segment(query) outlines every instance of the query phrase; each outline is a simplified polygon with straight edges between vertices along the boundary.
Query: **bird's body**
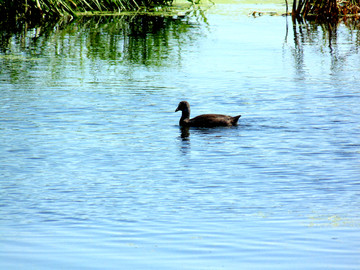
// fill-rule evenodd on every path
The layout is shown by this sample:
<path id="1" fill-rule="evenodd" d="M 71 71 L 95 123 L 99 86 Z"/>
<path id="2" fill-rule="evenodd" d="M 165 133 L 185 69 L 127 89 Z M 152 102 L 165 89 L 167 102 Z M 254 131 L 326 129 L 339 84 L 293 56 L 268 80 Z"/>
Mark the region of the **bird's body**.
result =
<path id="1" fill-rule="evenodd" d="M 180 110 L 182 111 L 182 115 L 179 122 L 179 125 L 183 127 L 206 127 L 229 126 L 233 126 L 237 125 L 238 119 L 242 116 L 240 115 L 234 117 L 226 115 L 218 114 L 206 114 L 200 115 L 190 119 L 190 107 L 189 103 L 185 101 L 181 101 L 175 111 L 176 112 Z"/>

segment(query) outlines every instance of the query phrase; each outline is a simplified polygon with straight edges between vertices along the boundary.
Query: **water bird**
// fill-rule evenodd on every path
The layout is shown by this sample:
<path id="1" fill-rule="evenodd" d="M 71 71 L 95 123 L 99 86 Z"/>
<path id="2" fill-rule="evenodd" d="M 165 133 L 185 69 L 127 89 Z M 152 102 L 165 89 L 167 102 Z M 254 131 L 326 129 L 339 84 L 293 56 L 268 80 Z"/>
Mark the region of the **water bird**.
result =
<path id="1" fill-rule="evenodd" d="M 206 114 L 200 115 L 190 119 L 190 104 L 186 101 L 181 101 L 178 106 L 175 112 L 182 111 L 182 114 L 179 123 L 180 127 L 207 127 L 230 126 L 236 126 L 239 118 L 242 116 L 240 115 L 234 116 L 234 117 L 226 115 L 218 114 Z"/>

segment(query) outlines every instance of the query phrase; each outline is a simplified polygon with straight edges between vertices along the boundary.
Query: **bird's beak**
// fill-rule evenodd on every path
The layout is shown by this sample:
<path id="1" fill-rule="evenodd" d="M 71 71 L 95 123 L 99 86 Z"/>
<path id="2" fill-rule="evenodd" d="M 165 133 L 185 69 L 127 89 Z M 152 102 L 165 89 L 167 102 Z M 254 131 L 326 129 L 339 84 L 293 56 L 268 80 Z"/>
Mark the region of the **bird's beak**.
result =
<path id="1" fill-rule="evenodd" d="M 179 111 L 179 109 L 178 107 L 175 111 L 175 112 Z"/>

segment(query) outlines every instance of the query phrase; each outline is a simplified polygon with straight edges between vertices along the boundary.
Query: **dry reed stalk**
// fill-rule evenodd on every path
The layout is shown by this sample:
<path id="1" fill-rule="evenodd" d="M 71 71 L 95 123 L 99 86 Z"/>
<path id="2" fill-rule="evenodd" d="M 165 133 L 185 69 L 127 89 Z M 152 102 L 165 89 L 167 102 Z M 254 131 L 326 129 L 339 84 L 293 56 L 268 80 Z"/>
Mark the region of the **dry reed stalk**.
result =
<path id="1" fill-rule="evenodd" d="M 301 21 L 303 18 L 308 19 L 314 18 L 318 20 L 327 21 L 333 21 L 338 19 L 339 15 L 346 16 L 350 14 L 356 16 L 360 16 L 360 0 L 293 0 L 292 14 L 293 20 L 296 21 L 296 20 Z M 288 5 L 287 0 L 285 0 L 286 6 Z"/>

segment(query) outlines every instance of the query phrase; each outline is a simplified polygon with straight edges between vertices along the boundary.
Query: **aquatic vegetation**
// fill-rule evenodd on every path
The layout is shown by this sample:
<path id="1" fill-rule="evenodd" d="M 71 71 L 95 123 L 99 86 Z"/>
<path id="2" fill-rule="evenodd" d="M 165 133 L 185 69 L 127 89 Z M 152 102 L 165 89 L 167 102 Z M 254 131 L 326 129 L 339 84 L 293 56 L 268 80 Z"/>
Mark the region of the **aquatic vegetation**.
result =
<path id="1" fill-rule="evenodd" d="M 116 12 L 133 10 L 137 10 L 141 8 L 147 8 L 161 6 L 171 5 L 173 1 L 171 0 L 15 0 L 11 1 L 5 0 L 0 0 L 0 11 L 3 17 L 13 18 L 30 17 L 41 18 L 46 17 L 51 18 L 55 18 L 67 15 L 75 16 L 80 12 L 94 12 L 98 11 L 107 12 L 109 11 Z"/>
<path id="2" fill-rule="evenodd" d="M 311 19 L 315 19 L 325 21 L 336 21 L 340 17 L 348 16 L 352 16 L 358 18 L 360 17 L 360 0 L 294 0 L 291 13 L 294 20 Z M 287 7 L 288 5 L 287 0 L 285 0 Z"/>

